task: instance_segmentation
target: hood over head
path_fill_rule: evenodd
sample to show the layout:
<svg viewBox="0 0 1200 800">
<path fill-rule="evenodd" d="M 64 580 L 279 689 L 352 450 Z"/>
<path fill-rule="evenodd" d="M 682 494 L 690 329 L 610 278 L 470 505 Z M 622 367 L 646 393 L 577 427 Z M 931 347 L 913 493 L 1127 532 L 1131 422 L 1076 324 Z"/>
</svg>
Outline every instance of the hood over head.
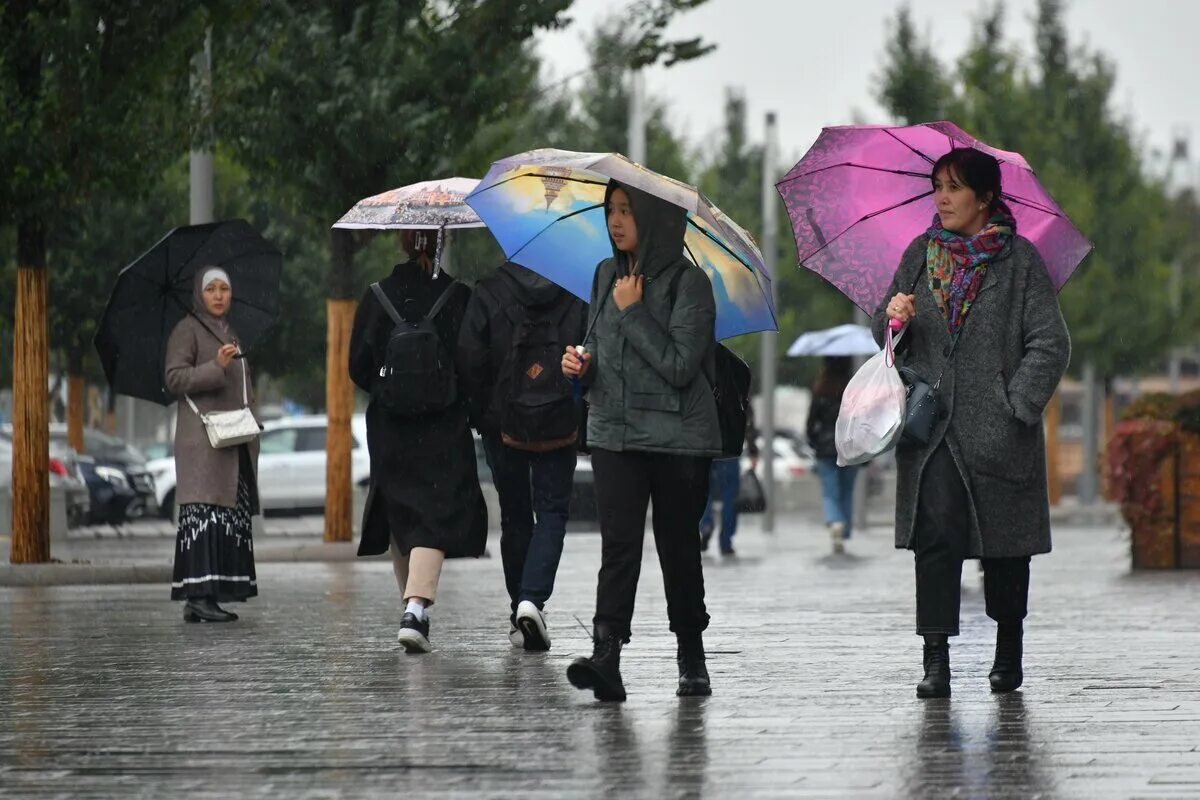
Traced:
<svg viewBox="0 0 1200 800">
<path fill-rule="evenodd" d="M 498 270 L 505 277 L 522 305 L 533 307 L 537 307 L 549 305 L 557 301 L 565 290 L 552 282 L 523 266 L 512 262 L 505 262 Z"/>
<path fill-rule="evenodd" d="M 651 276 L 683 257 L 687 218 L 686 210 L 674 204 L 636 188 L 609 180 L 605 193 L 605 211 L 607 220 L 607 210 L 613 190 L 621 188 L 629 198 L 637 230 L 638 242 L 636 253 L 637 268 L 640 273 Z M 618 250 L 610 235 L 610 242 L 623 272 L 628 272 L 628 260 L 625 254 Z"/>
</svg>

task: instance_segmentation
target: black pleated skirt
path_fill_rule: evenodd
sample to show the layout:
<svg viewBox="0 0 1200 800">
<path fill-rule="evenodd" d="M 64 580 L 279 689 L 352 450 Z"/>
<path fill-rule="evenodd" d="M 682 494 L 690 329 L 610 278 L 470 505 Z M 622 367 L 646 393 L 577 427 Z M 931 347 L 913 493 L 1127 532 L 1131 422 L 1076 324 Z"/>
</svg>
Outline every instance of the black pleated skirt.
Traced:
<svg viewBox="0 0 1200 800">
<path fill-rule="evenodd" d="M 185 600 L 212 597 L 218 602 L 240 602 L 257 595 L 256 575 L 253 554 L 250 489 L 244 470 L 239 470 L 236 508 L 197 503 L 180 505 L 179 522 L 171 595 L 172 600 Z"/>
</svg>

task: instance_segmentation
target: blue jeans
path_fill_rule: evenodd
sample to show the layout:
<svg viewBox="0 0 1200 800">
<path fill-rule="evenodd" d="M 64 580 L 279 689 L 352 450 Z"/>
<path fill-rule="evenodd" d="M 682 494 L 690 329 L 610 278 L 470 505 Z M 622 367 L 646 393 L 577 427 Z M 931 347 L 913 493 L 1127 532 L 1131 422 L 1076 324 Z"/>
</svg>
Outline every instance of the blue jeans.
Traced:
<svg viewBox="0 0 1200 800">
<path fill-rule="evenodd" d="M 721 528 L 719 539 L 720 550 L 724 552 L 732 549 L 732 541 L 737 525 L 737 501 L 740 485 L 740 467 L 738 459 L 713 460 L 710 470 L 709 491 L 708 501 L 700 523 L 700 532 L 703 537 L 711 536 L 714 530 L 713 508 L 715 499 L 719 499 L 722 505 Z"/>
<path fill-rule="evenodd" d="M 850 538 L 853 516 L 853 495 L 858 465 L 839 467 L 834 458 L 817 458 L 816 468 L 821 484 L 824 515 L 826 524 L 843 523 L 845 532 L 844 538 Z"/>
<path fill-rule="evenodd" d="M 501 552 L 507 590 L 510 597 L 513 622 L 518 603 L 529 600 L 541 609 L 551 596 L 564 542 L 577 457 L 574 445 L 543 453 L 534 453 L 513 449 L 503 444 L 498 437 L 484 436 L 484 450 L 498 494 L 501 513 Z"/>
</svg>

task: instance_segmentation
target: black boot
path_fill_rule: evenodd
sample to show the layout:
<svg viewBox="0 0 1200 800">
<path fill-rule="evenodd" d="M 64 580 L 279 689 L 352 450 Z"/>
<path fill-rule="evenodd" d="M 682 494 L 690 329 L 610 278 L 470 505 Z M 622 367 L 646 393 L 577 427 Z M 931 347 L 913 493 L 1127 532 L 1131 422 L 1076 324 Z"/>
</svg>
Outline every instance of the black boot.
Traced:
<svg viewBox="0 0 1200 800">
<path fill-rule="evenodd" d="M 230 622 L 238 619 L 237 615 L 221 609 L 212 596 L 201 597 L 188 600 L 184 607 L 183 616 L 185 622 Z"/>
<path fill-rule="evenodd" d="M 574 660 L 567 669 L 567 677 L 572 685 L 580 689 L 592 689 L 596 700 L 621 702 L 626 700 L 626 693 L 619 670 L 620 654 L 623 638 L 611 627 L 604 625 L 596 625 L 594 632 L 594 649 L 591 658 L 580 657 Z"/>
<path fill-rule="evenodd" d="M 1023 684 L 1022 658 L 1023 654 L 1023 626 L 1021 622 L 1014 623 L 1002 623 L 998 625 L 995 658 L 989 680 L 993 692 L 1001 693 L 1014 691 Z"/>
<path fill-rule="evenodd" d="M 708 696 L 712 694 L 710 680 L 706 665 L 706 660 L 701 634 L 678 635 L 677 661 L 679 673 L 677 696 Z"/>
<path fill-rule="evenodd" d="M 949 697 L 951 693 L 951 677 L 949 655 L 948 636 L 941 634 L 925 635 L 923 653 L 925 674 L 923 680 L 917 685 L 916 694 L 921 698 Z"/>
</svg>

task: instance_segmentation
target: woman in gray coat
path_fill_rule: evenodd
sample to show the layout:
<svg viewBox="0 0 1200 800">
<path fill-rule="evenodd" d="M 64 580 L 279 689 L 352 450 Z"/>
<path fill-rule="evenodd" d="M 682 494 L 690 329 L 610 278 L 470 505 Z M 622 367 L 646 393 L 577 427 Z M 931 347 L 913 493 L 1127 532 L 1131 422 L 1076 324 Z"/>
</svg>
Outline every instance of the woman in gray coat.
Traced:
<svg viewBox="0 0 1200 800">
<path fill-rule="evenodd" d="M 709 278 L 683 256 L 686 214 L 682 208 L 636 189 L 609 182 L 605 205 L 614 255 L 597 266 L 589 309 L 592 333 L 582 351 L 569 346 L 561 361 L 564 375 L 582 380 L 589 404 L 588 441 L 591 451 L 602 543 L 592 657 L 576 659 L 568 669 L 568 679 L 578 688 L 592 690 L 597 699 L 622 701 L 627 697 L 619 671 L 620 647 L 628 642 L 642 555 L 647 506 L 653 500 L 653 529 L 666 592 L 670 629 L 677 635 L 678 695 L 711 695 L 701 636 L 707 625 L 698 526 L 707 501 L 711 459 L 721 453 L 721 437 L 713 393 L 715 303 Z"/>
<path fill-rule="evenodd" d="M 1001 199 L 1000 167 L 994 158 L 973 148 L 954 149 L 935 164 L 931 176 L 937 213 L 930 228 L 907 247 L 892 284 L 873 317 L 874 336 L 881 342 L 890 319 L 908 324 L 900 346 L 904 363 L 932 385 L 940 378 L 940 416 L 927 445 L 900 444 L 896 452 L 898 475 L 895 544 L 916 553 L 917 634 L 924 637 L 924 678 L 916 688 L 919 697 L 942 697 L 950 695 L 949 638 L 959 633 L 960 578 L 963 559 L 982 559 L 987 614 L 998 624 L 995 660 L 989 678 L 992 691 L 1009 692 L 1021 686 L 1023 621 L 1027 612 L 1030 556 L 1051 551 L 1051 542 L 1042 415 L 1068 365 L 1071 342 L 1042 259 L 1031 243 L 1017 234 L 1015 220 Z"/>
<path fill-rule="evenodd" d="M 251 377 L 228 320 L 232 299 L 232 284 L 224 270 L 211 266 L 197 272 L 193 312 L 181 319 L 169 338 L 165 359 L 165 382 L 169 391 L 183 401 L 178 403 L 174 452 L 177 479 L 176 496 L 179 520 L 171 598 L 185 601 L 184 618 L 187 622 L 230 622 L 238 616 L 219 607 L 218 602 L 244 601 L 257 593 L 251 534 L 251 516 L 259 512 L 256 473 L 258 441 L 229 448 L 213 449 L 198 413 L 233 410 L 252 404 Z"/>
</svg>

